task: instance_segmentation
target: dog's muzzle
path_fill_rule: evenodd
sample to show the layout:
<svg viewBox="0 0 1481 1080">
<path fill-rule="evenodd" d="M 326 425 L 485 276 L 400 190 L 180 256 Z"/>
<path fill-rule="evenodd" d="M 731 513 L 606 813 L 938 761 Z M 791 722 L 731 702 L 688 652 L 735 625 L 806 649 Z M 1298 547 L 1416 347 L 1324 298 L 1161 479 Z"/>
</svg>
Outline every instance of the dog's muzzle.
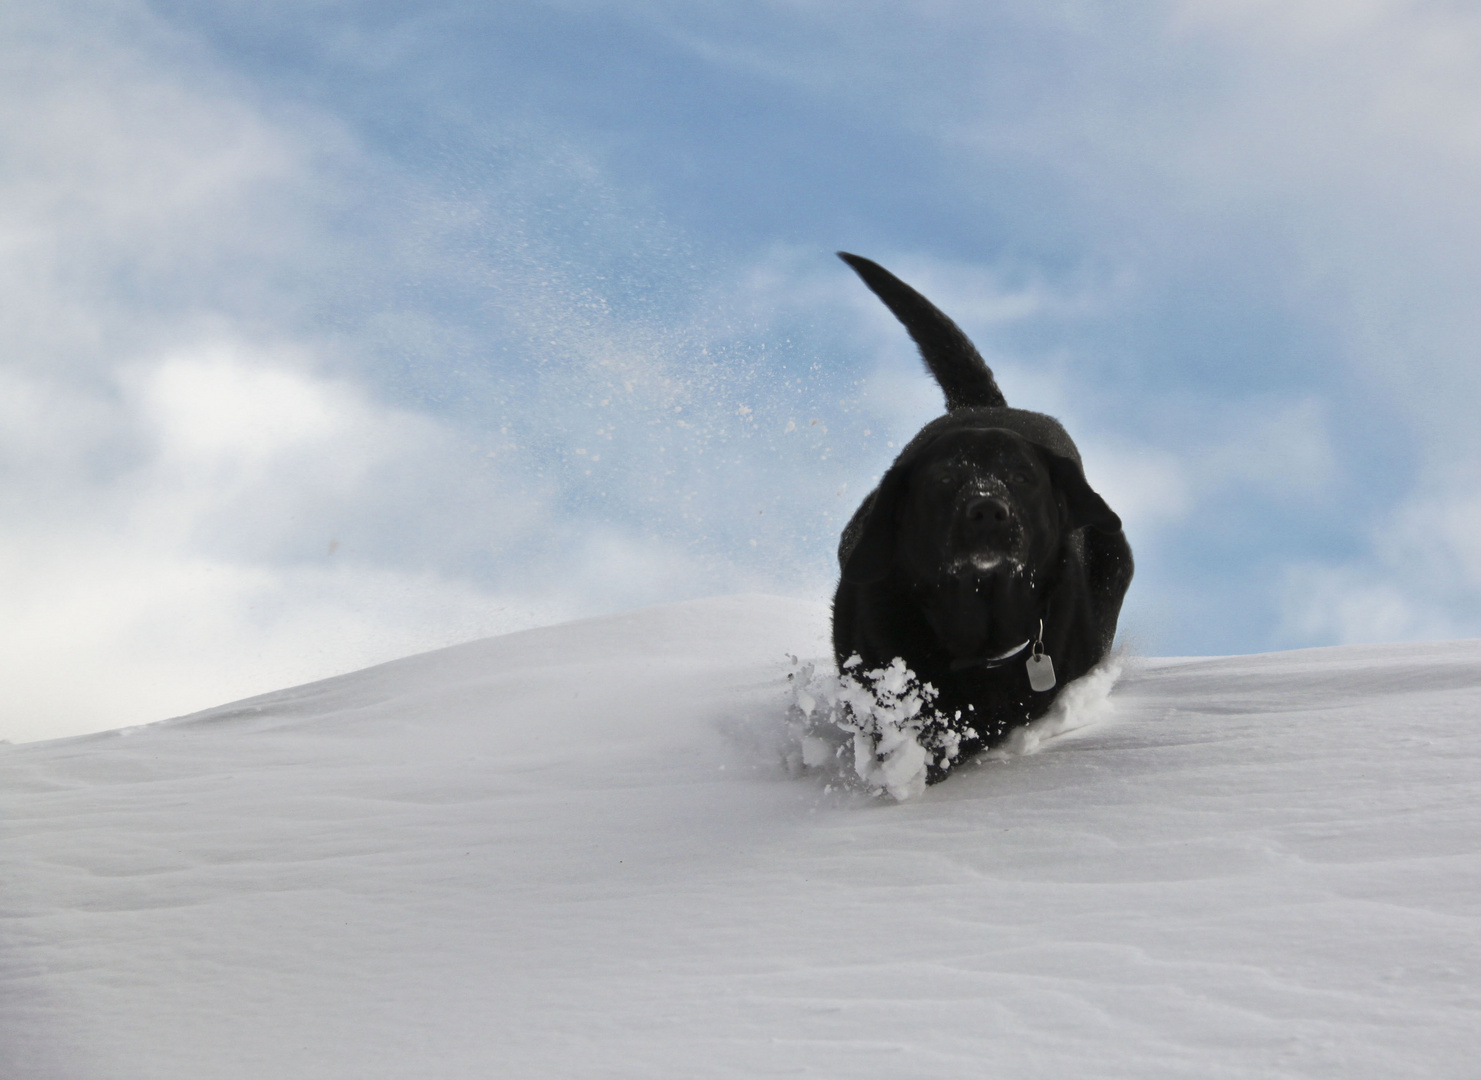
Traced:
<svg viewBox="0 0 1481 1080">
<path fill-rule="evenodd" d="M 953 527 L 954 539 L 953 548 L 959 553 L 952 563 L 957 571 L 991 572 L 1022 561 L 1019 557 L 1023 539 L 1023 530 L 1014 509 L 1007 499 L 997 492 L 977 490 L 968 492 L 959 499 Z"/>
</svg>

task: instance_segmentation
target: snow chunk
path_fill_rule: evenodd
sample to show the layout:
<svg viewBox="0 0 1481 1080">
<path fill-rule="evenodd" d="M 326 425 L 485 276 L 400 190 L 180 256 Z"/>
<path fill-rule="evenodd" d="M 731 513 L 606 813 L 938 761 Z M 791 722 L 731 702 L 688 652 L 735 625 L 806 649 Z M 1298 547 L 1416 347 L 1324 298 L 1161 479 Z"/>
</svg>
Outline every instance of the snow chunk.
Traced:
<svg viewBox="0 0 1481 1080">
<path fill-rule="evenodd" d="M 901 802 L 923 794 L 930 765 L 948 765 L 957 759 L 960 738 L 930 708 L 938 692 L 930 683 L 921 683 L 900 657 L 884 668 L 863 671 L 857 657 L 839 674 L 792 656 L 794 669 L 788 676 L 791 690 L 786 715 L 790 738 L 785 756 L 790 770 L 817 769 L 833 772 L 830 782 L 864 789 L 875 795 L 887 794 Z"/>
</svg>

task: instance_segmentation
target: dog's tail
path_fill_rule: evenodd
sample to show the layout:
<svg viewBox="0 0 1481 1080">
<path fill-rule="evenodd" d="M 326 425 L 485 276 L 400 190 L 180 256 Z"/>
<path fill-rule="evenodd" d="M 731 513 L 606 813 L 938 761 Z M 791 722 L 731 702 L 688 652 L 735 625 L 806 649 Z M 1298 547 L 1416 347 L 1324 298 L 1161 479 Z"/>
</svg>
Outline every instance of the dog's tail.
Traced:
<svg viewBox="0 0 1481 1080">
<path fill-rule="evenodd" d="M 989 368 L 972 343 L 958 326 L 917 291 L 874 262 L 846 252 L 837 255 L 853 269 L 905 327 L 916 344 L 926 365 L 944 392 L 948 411 L 972 407 L 1005 406 L 1006 402 Z"/>
</svg>

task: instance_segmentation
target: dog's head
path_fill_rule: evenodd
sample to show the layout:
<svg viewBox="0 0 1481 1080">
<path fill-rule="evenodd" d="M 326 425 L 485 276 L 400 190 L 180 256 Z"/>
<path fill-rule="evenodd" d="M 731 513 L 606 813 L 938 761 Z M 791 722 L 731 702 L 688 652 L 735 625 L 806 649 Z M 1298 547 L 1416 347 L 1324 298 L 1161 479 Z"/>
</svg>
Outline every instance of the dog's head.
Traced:
<svg viewBox="0 0 1481 1080">
<path fill-rule="evenodd" d="M 929 603 L 928 617 L 952 622 L 937 628 L 943 639 L 959 640 L 963 654 L 1028 632 L 1034 593 L 1058 560 L 1066 536 L 1086 526 L 1112 531 L 1121 529 L 1120 519 L 1087 483 L 1078 464 L 1004 427 L 955 427 L 904 453 L 882 478 L 841 566 L 845 582 L 878 582 L 897 572 L 909 586 L 940 598 Z M 963 609 L 989 605 L 1002 632 L 983 631 L 978 616 Z"/>
</svg>

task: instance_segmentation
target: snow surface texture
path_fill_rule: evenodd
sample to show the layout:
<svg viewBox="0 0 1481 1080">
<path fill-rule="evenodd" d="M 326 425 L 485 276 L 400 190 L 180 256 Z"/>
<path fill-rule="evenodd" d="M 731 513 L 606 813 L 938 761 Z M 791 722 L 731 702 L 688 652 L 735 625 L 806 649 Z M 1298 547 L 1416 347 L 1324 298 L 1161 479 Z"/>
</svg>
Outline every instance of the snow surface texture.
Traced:
<svg viewBox="0 0 1481 1080">
<path fill-rule="evenodd" d="M 0 749 L 0 1075 L 6 1080 L 585 1077 L 1475 1077 L 1481 1052 L 1481 808 L 1481 643 L 1346 648 L 1192 661 L 1131 660 L 1096 722 L 1057 736 L 1041 726 L 1017 747 L 902 802 L 837 788 L 822 768 L 790 772 L 789 658 L 827 655 L 825 607 L 758 597 L 676 605 L 477 642 L 149 727 Z"/>
</svg>

